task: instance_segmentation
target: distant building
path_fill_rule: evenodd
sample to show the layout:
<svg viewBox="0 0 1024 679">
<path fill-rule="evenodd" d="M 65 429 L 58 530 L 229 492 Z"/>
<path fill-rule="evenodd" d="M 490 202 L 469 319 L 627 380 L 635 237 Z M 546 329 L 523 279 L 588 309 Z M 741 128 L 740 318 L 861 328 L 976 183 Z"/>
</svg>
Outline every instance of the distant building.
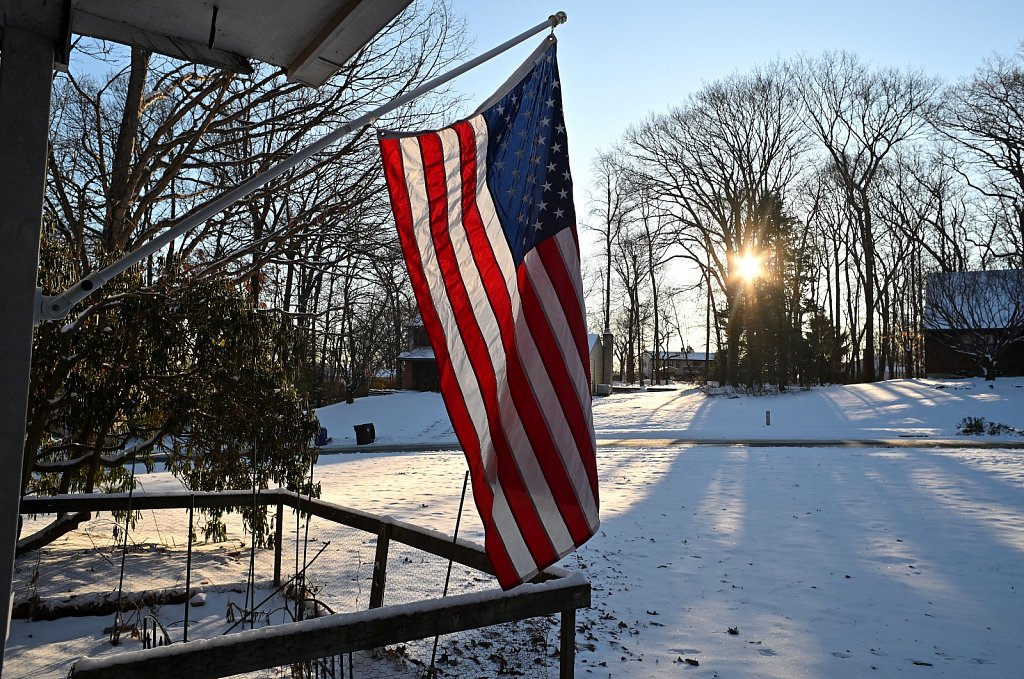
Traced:
<svg viewBox="0 0 1024 679">
<path fill-rule="evenodd" d="M 423 391 L 439 391 L 439 374 L 433 350 L 430 344 L 424 327 L 421 321 L 415 321 L 405 326 L 406 349 L 399 354 L 399 372 L 398 387 L 401 389 Z"/>
<path fill-rule="evenodd" d="M 924 316 L 925 372 L 930 377 L 973 376 L 1024 375 L 1024 269 L 934 273 L 927 276 Z"/>
<path fill-rule="evenodd" d="M 710 368 L 709 364 L 714 362 L 716 354 L 712 352 L 708 354 L 701 352 L 683 352 L 663 351 L 658 354 L 659 358 L 657 368 L 661 379 L 684 381 L 706 381 Z M 654 380 L 653 374 L 655 351 L 645 351 L 641 357 L 641 372 L 645 379 Z"/>
</svg>

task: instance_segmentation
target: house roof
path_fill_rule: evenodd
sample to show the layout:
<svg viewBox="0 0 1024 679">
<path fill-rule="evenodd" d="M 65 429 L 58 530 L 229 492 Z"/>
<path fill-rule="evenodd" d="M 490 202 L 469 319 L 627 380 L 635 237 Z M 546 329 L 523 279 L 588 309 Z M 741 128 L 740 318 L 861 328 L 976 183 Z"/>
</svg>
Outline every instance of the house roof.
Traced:
<svg viewBox="0 0 1024 679">
<path fill-rule="evenodd" d="M 292 0 L 283 3 L 278 0 L 131 0 L 78 0 L 71 2 L 28 0 L 0 0 L 0 34 L 6 25 L 18 26 L 66 44 L 70 32 L 137 46 L 180 59 L 248 73 L 250 58 L 283 68 L 289 80 L 316 86 L 322 84 L 405 8 L 412 0 Z M 66 63 L 66 54 L 57 59 Z"/>
<path fill-rule="evenodd" d="M 424 346 L 416 347 L 409 350 L 401 352 L 398 357 L 399 360 L 416 361 L 430 361 L 435 359 L 434 353 L 432 347 Z"/>
<path fill-rule="evenodd" d="M 697 361 L 714 360 L 716 355 L 715 351 L 708 354 L 701 352 L 683 352 L 663 351 L 658 353 L 661 360 L 669 360 L 682 361 L 687 360 L 692 362 Z M 654 351 L 645 351 L 643 356 L 649 360 L 654 356 Z"/>
<path fill-rule="evenodd" d="M 1013 327 L 1024 327 L 1024 270 L 1018 269 L 963 272 L 940 272 L 927 275 L 923 326 L 929 330 L 969 330 L 1002 329 Z"/>
</svg>

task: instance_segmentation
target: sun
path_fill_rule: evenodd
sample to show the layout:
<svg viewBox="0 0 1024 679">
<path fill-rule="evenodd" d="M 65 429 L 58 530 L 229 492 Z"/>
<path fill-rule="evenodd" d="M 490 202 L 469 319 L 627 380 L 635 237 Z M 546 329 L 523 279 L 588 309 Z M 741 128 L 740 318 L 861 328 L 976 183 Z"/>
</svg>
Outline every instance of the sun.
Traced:
<svg viewBox="0 0 1024 679">
<path fill-rule="evenodd" d="M 762 265 L 760 257 L 749 251 L 738 256 L 735 260 L 736 275 L 745 282 L 750 283 L 762 274 Z"/>
</svg>

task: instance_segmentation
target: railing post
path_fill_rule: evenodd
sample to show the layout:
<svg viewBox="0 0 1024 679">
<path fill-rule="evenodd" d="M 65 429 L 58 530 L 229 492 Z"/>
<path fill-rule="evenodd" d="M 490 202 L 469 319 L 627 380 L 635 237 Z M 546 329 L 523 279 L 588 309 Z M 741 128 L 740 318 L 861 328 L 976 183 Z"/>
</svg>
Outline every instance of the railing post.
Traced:
<svg viewBox="0 0 1024 679">
<path fill-rule="evenodd" d="M 283 535 L 283 502 L 279 501 L 277 505 L 276 516 L 275 539 L 274 576 L 273 582 L 275 587 L 280 586 L 281 582 L 282 549 Z"/>
<path fill-rule="evenodd" d="M 188 642 L 189 612 L 192 597 L 191 588 L 192 561 L 193 549 L 195 493 L 191 494 L 188 516 L 189 518 L 188 529 L 189 533 L 188 538 L 186 572 L 185 595 L 183 627 L 183 642 Z"/>
<path fill-rule="evenodd" d="M 370 609 L 383 607 L 388 551 L 392 527 L 391 523 L 381 523 L 378 533 L 369 604 Z"/>
<path fill-rule="evenodd" d="M 574 675 L 575 655 L 575 626 L 576 608 L 568 608 L 561 612 L 560 650 L 559 655 L 559 679 L 573 679 Z"/>
</svg>

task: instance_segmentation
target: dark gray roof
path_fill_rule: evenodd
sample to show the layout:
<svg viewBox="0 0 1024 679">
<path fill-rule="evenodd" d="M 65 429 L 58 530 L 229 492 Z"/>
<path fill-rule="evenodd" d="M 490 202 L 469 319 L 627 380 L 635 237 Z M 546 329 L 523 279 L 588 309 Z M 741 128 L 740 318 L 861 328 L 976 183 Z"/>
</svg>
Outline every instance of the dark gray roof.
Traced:
<svg viewBox="0 0 1024 679">
<path fill-rule="evenodd" d="M 965 329 L 1000 329 L 1024 326 L 1024 270 L 1016 269 L 963 272 L 943 272 L 928 274 L 926 281 L 926 294 L 924 316 L 924 328 L 932 330 Z"/>
<path fill-rule="evenodd" d="M 706 355 L 704 352 L 685 352 L 663 351 L 659 352 L 660 360 L 667 360 L 684 361 L 682 360 L 695 361 L 714 360 L 716 355 L 713 351 Z M 645 358 L 651 359 L 654 355 L 654 351 L 644 351 Z"/>
</svg>

